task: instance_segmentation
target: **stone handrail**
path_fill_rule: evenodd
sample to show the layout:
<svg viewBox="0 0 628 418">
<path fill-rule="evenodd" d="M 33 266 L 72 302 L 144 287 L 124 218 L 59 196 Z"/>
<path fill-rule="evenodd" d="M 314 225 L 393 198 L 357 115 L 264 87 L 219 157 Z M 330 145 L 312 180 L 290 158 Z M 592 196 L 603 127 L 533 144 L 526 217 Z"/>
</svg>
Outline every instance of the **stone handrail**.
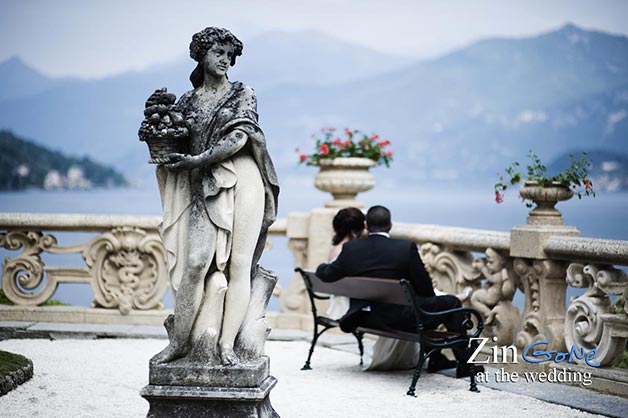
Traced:
<svg viewBox="0 0 628 418">
<path fill-rule="evenodd" d="M 454 249 L 484 252 L 487 248 L 491 248 L 501 251 L 508 251 L 510 247 L 510 234 L 505 232 L 433 225 L 410 224 L 406 223 L 395 223 L 391 232 L 392 237 L 411 240 L 418 244 L 429 243 L 438 243 Z"/>
<path fill-rule="evenodd" d="M 161 221 L 161 217 L 155 216 L 111 215 L 58 214 L 22 213 L 0 213 L 0 230 L 28 230 L 51 231 L 66 231 L 99 232 L 109 230 L 116 227 L 123 226 L 132 226 L 149 230 L 156 230 Z M 269 235 L 286 235 L 287 219 L 278 219 L 269 230 Z"/>
<path fill-rule="evenodd" d="M 566 236 L 554 236 L 547 239 L 543 248 L 545 253 L 553 259 L 574 260 L 583 260 L 604 263 L 624 265 L 628 265 L 628 241 L 611 240 L 591 238 Z"/>
</svg>

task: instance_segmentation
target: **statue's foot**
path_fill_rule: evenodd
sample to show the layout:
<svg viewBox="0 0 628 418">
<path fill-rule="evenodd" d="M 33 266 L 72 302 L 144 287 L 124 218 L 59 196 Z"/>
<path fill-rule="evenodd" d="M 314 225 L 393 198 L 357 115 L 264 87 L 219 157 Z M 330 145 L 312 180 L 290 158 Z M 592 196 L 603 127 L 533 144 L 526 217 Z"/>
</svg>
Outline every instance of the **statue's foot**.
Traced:
<svg viewBox="0 0 628 418">
<path fill-rule="evenodd" d="M 234 366 L 240 363 L 239 359 L 235 353 L 232 348 L 225 348 L 227 349 L 222 349 L 220 353 L 222 364 L 225 366 Z"/>
<path fill-rule="evenodd" d="M 154 364 L 160 364 L 167 363 L 174 360 L 184 356 L 186 353 L 186 347 L 182 347 L 177 344 L 170 343 L 166 348 L 159 353 L 153 356 L 150 362 Z"/>
</svg>

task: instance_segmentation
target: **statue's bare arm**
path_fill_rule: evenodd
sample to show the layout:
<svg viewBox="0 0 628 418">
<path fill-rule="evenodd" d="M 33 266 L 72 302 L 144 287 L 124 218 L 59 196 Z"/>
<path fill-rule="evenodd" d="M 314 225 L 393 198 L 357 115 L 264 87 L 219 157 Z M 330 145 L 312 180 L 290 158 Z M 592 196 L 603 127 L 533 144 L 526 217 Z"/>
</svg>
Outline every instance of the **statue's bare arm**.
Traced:
<svg viewBox="0 0 628 418">
<path fill-rule="evenodd" d="M 167 155 L 171 163 L 164 165 L 169 169 L 177 171 L 182 170 L 188 170 L 207 165 L 215 164 L 232 156 L 242 149 L 248 140 L 248 135 L 240 129 L 234 129 L 222 139 L 219 143 L 202 153 L 197 155 L 193 155 L 174 153 Z"/>
</svg>

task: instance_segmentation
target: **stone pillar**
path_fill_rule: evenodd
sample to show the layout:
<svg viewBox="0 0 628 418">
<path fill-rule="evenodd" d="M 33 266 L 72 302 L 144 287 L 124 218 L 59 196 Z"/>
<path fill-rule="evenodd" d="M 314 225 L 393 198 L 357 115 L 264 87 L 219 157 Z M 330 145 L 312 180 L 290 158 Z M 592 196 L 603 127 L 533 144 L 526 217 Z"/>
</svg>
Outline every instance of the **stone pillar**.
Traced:
<svg viewBox="0 0 628 418">
<path fill-rule="evenodd" d="M 321 163 L 322 171 L 315 177 L 315 186 L 320 190 L 332 193 L 333 200 L 325 202 L 325 208 L 317 208 L 308 213 L 289 213 L 287 226 L 288 246 L 293 254 L 295 266 L 314 271 L 320 264 L 328 261 L 333 233 L 332 221 L 338 210 L 347 207 L 363 208 L 363 204 L 355 200 L 358 193 L 371 189 L 375 184 L 375 179 L 368 169 L 376 165 L 372 160 L 363 158 L 338 158 Z M 281 328 L 311 328 L 311 308 L 302 279 L 299 274 L 295 274 L 292 281 L 280 295 L 281 314 L 277 319 L 277 326 Z M 319 309 L 326 310 L 326 300 L 316 304 Z"/>
<path fill-rule="evenodd" d="M 299 274 L 295 272 L 292 280 L 286 289 L 282 289 L 280 299 L 281 314 L 277 319 L 277 326 L 280 328 L 302 329 L 308 323 L 309 315 L 309 304 L 304 284 Z M 308 239 L 310 219 L 310 213 L 293 212 L 289 214 L 287 224 L 288 247 L 292 253 L 295 267 L 307 268 L 308 264 Z"/>
<path fill-rule="evenodd" d="M 308 213 L 289 213 L 287 226 L 288 246 L 293 254 L 295 267 L 299 267 L 309 270 L 315 270 L 320 264 L 328 261 L 329 254 L 333 232 L 332 220 L 339 209 L 349 206 L 362 207 L 357 201 L 344 201 L 348 206 L 337 206 L 326 204 L 326 208 L 317 208 Z M 277 327 L 282 328 L 288 328 L 307 329 L 311 328 L 311 309 L 303 281 L 299 274 L 295 274 L 291 282 L 286 289 L 282 290 L 280 298 L 281 314 L 277 319 Z M 326 301 L 321 301 L 317 305 L 319 309 L 326 309 Z"/>
<path fill-rule="evenodd" d="M 544 252 L 545 243 L 548 238 L 558 235 L 579 236 L 579 231 L 574 227 L 563 225 L 562 215 L 555 209 L 544 212 L 537 207 L 529 214 L 526 225 L 516 225 L 511 232 L 511 241 L 510 256 L 514 258 L 514 271 L 519 276 L 525 295 L 525 304 L 521 327 L 516 336 L 516 345 L 521 348 L 533 342 L 544 340 L 549 342 L 548 350 L 553 349 L 561 350 L 565 348 L 564 335 L 564 323 L 566 312 L 565 305 L 567 284 L 565 280 L 568 263 L 550 260 Z"/>
<path fill-rule="evenodd" d="M 328 261 L 329 252 L 332 245 L 331 241 L 333 236 L 333 229 L 332 222 L 335 215 L 340 208 L 318 208 L 311 211 L 309 229 L 308 233 L 307 269 L 314 270 L 320 264 Z"/>
<path fill-rule="evenodd" d="M 289 239 L 288 246 L 293 254 L 295 266 L 314 271 L 318 265 L 326 261 L 331 247 L 331 239 L 333 235 L 332 221 L 338 209 L 332 208 L 313 209 L 310 213 L 290 213 L 288 219 L 287 234 Z M 298 329 L 311 328 L 311 309 L 303 281 L 300 275 L 295 273 L 292 281 L 282 293 L 280 298 L 281 314 L 277 319 L 277 327 L 282 328 L 294 328 Z M 325 301 L 321 301 L 319 308 L 325 309 Z"/>
</svg>

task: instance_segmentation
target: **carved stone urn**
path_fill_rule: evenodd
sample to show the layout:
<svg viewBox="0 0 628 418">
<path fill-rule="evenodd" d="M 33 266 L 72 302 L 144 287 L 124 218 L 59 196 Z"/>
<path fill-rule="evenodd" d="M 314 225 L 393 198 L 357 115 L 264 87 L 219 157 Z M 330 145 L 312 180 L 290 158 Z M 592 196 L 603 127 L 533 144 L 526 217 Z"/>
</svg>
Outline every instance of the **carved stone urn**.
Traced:
<svg viewBox="0 0 628 418">
<path fill-rule="evenodd" d="M 563 225 L 563 219 L 561 213 L 554 207 L 558 202 L 568 200 L 574 195 L 568 186 L 558 182 L 554 182 L 545 186 L 536 181 L 525 181 L 523 186 L 520 191 L 521 197 L 531 200 L 536 204 L 535 208 L 529 214 L 527 220 L 527 224 L 540 225 Z"/>
<path fill-rule="evenodd" d="M 350 158 L 344 158 L 324 159 L 319 161 L 320 172 L 315 176 L 314 186 L 319 190 L 331 193 L 335 200 L 324 203 L 326 207 L 337 208 L 350 206 L 361 207 L 361 203 L 354 201 L 358 193 L 367 191 L 373 188 L 375 184 L 375 179 L 369 169 L 375 166 L 376 162 L 367 158 L 348 157 Z"/>
</svg>

